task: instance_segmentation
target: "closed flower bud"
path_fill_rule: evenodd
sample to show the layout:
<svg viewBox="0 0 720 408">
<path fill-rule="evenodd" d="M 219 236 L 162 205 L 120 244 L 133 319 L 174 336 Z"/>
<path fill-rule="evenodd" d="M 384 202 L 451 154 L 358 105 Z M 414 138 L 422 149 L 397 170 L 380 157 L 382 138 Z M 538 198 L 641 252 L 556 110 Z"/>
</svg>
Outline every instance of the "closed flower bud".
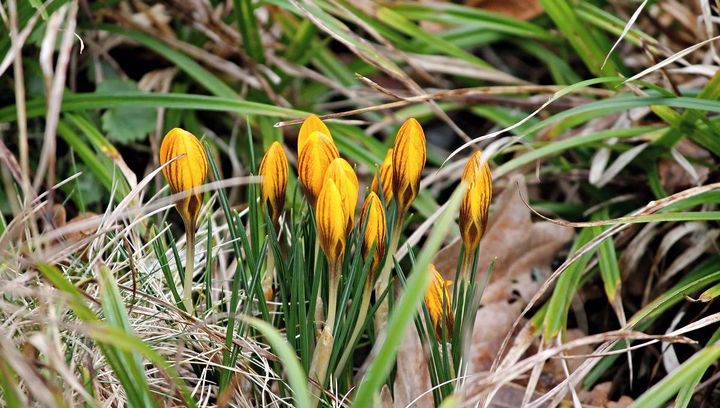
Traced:
<svg viewBox="0 0 720 408">
<path fill-rule="evenodd" d="M 309 136 L 300 154 L 298 161 L 298 170 L 299 180 L 305 188 L 311 205 L 314 206 L 319 193 L 323 186 L 327 169 L 332 161 L 340 156 L 337 149 L 331 139 L 321 132 L 313 131 Z"/>
<path fill-rule="evenodd" d="M 180 128 L 174 128 L 165 135 L 160 148 L 160 164 L 165 166 L 162 171 L 173 193 L 185 192 L 190 193 L 175 205 L 184 221 L 194 227 L 198 216 L 202 201 L 202 195 L 194 191 L 205 182 L 208 166 L 208 162 L 205 150 L 199 140 L 192 134 Z"/>
<path fill-rule="evenodd" d="M 303 148 L 307 142 L 310 136 L 313 132 L 317 131 L 323 134 L 332 141 L 332 137 L 330 132 L 328 128 L 322 120 L 317 116 L 313 114 L 306 118 L 301 126 L 298 136 L 297 145 L 297 151 L 299 156 Z"/>
<path fill-rule="evenodd" d="M 332 179 L 328 179 L 322 189 L 318 197 L 316 209 L 317 237 L 321 247 L 327 258 L 330 265 L 338 265 L 341 261 L 345 250 L 346 238 L 346 222 L 347 218 L 344 212 L 343 208 L 341 195 L 335 183 Z"/>
<path fill-rule="evenodd" d="M 354 218 L 359 192 L 359 185 L 357 177 L 351 165 L 345 160 L 341 158 L 335 158 L 326 171 L 326 179 L 332 179 L 340 192 L 343 206 L 343 210 L 347 218 L 346 223 L 346 228 L 348 235 L 354 224 Z"/>
<path fill-rule="evenodd" d="M 489 165 L 481 162 L 481 152 L 476 152 L 470 159 L 465 169 L 463 176 L 463 181 L 468 184 L 468 188 L 462 201 L 459 212 L 459 225 L 464 246 L 466 253 L 471 253 L 477 250 L 478 246 L 486 228 L 490 203 L 492 196 L 492 178 Z"/>
<path fill-rule="evenodd" d="M 393 149 L 389 148 L 384 159 L 372 181 L 371 188 L 372 191 L 379 195 L 382 190 L 383 199 L 388 203 L 391 201 L 393 196 L 393 167 L 392 165 Z"/>
<path fill-rule="evenodd" d="M 479 172 L 488 171 L 489 173 L 489 167 L 487 161 L 483 161 L 482 151 L 477 151 L 472 154 L 467 163 L 463 171 L 462 175 L 461 180 L 467 183 L 471 183 L 476 177 Z"/>
<path fill-rule="evenodd" d="M 280 143 L 274 142 L 267 151 L 263 157 L 259 169 L 259 174 L 262 178 L 261 187 L 261 203 L 267 206 L 270 217 L 273 223 L 277 224 L 280 215 L 284 207 L 288 177 L 288 161 L 284 151 Z"/>
<path fill-rule="evenodd" d="M 418 193 L 420 178 L 426 159 L 426 144 L 423 129 L 417 120 L 410 118 L 402 125 L 397 134 L 393 150 L 392 164 L 393 178 L 393 194 L 398 206 L 398 213 L 403 214 L 408 210 Z"/>
<path fill-rule="evenodd" d="M 362 255 L 366 260 L 375 244 L 375 251 L 373 254 L 371 267 L 370 269 L 371 273 L 379 267 L 385 253 L 386 239 L 386 217 L 384 208 L 380 199 L 375 192 L 370 192 L 366 198 L 361 211 L 361 225 L 365 225 L 362 247 Z"/>
<path fill-rule="evenodd" d="M 433 264 L 429 264 L 429 272 L 432 276 L 425 295 L 425 302 L 437 337 L 441 339 L 443 332 L 443 325 L 448 334 L 453 333 L 454 319 L 451 295 L 449 289 L 453 281 L 445 280 Z"/>
</svg>

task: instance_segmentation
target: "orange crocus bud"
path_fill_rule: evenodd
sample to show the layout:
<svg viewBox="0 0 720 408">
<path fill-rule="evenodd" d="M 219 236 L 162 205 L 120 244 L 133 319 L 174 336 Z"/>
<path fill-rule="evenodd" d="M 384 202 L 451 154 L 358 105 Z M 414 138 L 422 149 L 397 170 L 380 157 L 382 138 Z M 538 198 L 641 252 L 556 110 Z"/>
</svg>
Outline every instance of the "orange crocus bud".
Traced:
<svg viewBox="0 0 720 408">
<path fill-rule="evenodd" d="M 316 209 L 317 236 L 320 246 L 328 259 L 328 263 L 335 266 L 339 265 L 345 250 L 346 238 L 346 222 L 347 218 L 343 209 L 341 194 L 335 183 L 332 179 L 328 179 L 322 189 L 318 197 Z"/>
<path fill-rule="evenodd" d="M 393 178 L 393 195 L 397 203 L 399 215 L 405 214 L 418 194 L 419 185 L 421 173 L 424 167 L 426 159 L 426 144 L 423 129 L 417 120 L 410 117 L 401 127 L 397 133 L 393 150 L 392 164 Z"/>
<path fill-rule="evenodd" d="M 297 146 L 298 157 L 307 142 L 309 137 L 313 132 L 317 131 L 323 134 L 332 141 L 333 140 L 330 132 L 328 128 L 322 120 L 318 116 L 313 114 L 307 117 L 302 124 L 298 135 Z"/>
<path fill-rule="evenodd" d="M 354 218 L 359 192 L 359 185 L 357 177 L 351 165 L 345 160 L 341 158 L 335 158 L 326 171 L 326 179 L 332 179 L 335 183 L 340 193 L 343 206 L 343 210 L 347 217 L 346 227 L 348 235 L 354 224 Z"/>
<path fill-rule="evenodd" d="M 174 193 L 186 192 L 189 194 L 176 204 L 176 208 L 183 219 L 190 227 L 194 228 L 202 202 L 202 195 L 195 190 L 205 182 L 208 166 L 206 153 L 200 141 L 191 133 L 179 128 L 173 128 L 165 135 L 160 148 L 160 164 L 164 165 L 162 172 Z"/>
<path fill-rule="evenodd" d="M 375 246 L 375 252 L 373 253 L 372 264 L 370 269 L 371 273 L 379 267 L 385 253 L 387 228 L 385 210 L 379 197 L 374 192 L 370 192 L 366 198 L 361 211 L 361 225 L 365 225 L 362 247 L 362 254 L 363 258 L 367 259 L 374 244 Z"/>
<path fill-rule="evenodd" d="M 277 225 L 279 217 L 284 207 L 288 177 L 288 161 L 284 151 L 280 143 L 274 142 L 266 152 L 262 159 L 259 169 L 259 174 L 262 178 L 261 187 L 261 203 L 267 206 L 271 220 Z"/>
<path fill-rule="evenodd" d="M 478 246 L 486 228 L 488 217 L 488 212 L 492 195 L 492 178 L 489 166 L 487 162 L 482 163 L 482 154 L 478 151 L 472 155 L 465 168 L 462 179 L 464 183 L 468 183 L 468 187 L 460 207 L 459 224 L 461 235 L 466 253 L 472 253 L 477 250 Z"/>
<path fill-rule="evenodd" d="M 314 130 L 309 136 L 303 147 L 298 160 L 298 174 L 300 182 L 305 188 L 311 205 L 314 206 L 324 182 L 327 169 L 334 159 L 338 158 L 339 154 L 333 142 L 326 134 Z"/>
<path fill-rule="evenodd" d="M 454 319 L 451 295 L 449 289 L 453 282 L 445 279 L 437 270 L 434 264 L 430 264 L 428 271 L 432 274 L 430 282 L 425 295 L 425 302 L 437 337 L 441 339 L 443 332 L 443 325 L 448 334 L 453 333 Z"/>
<path fill-rule="evenodd" d="M 393 167 L 392 165 L 393 149 L 389 148 L 384 159 L 372 181 L 371 188 L 372 191 L 379 195 L 382 191 L 382 195 L 386 203 L 388 203 L 392 200 L 393 194 Z"/>
</svg>

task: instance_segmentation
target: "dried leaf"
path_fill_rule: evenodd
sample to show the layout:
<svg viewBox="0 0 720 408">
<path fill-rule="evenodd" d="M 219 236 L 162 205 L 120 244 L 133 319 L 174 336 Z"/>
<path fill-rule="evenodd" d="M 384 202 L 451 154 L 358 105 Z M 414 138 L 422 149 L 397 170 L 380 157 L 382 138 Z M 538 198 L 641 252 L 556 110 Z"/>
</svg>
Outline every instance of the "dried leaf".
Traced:
<svg viewBox="0 0 720 408">
<path fill-rule="evenodd" d="M 627 396 L 623 396 L 616 402 L 610 400 L 610 395 L 612 388 L 612 383 L 610 382 L 598 383 L 591 391 L 582 391 L 579 393 L 583 406 L 614 408 L 625 408 L 631 405 L 633 401 L 633 399 Z"/>
<path fill-rule="evenodd" d="M 413 324 L 406 333 L 404 342 L 397 355 L 397 372 L 394 387 L 394 408 L 401 408 L 407 407 L 413 401 L 432 387 L 429 374 L 426 357 L 421 344 L 418 334 Z M 432 393 L 426 393 L 411 406 L 416 407 L 433 407 L 433 400 Z"/>
<path fill-rule="evenodd" d="M 483 9 L 523 20 L 530 20 L 540 15 L 544 11 L 538 0 L 467 0 L 466 4 L 470 6 L 478 7 Z"/>
<path fill-rule="evenodd" d="M 385 384 L 382 388 L 380 394 L 380 403 L 379 408 L 393 408 L 393 399 L 389 388 L 387 384 Z"/>
</svg>

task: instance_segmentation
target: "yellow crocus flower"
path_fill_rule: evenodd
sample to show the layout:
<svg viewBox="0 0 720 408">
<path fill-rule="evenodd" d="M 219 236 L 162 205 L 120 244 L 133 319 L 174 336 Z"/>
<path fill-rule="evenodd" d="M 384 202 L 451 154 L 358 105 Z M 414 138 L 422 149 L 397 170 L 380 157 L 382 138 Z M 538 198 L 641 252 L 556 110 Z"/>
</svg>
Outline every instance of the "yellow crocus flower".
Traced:
<svg viewBox="0 0 720 408">
<path fill-rule="evenodd" d="M 346 242 L 346 222 L 347 218 L 344 212 L 341 194 L 336 184 L 332 179 L 327 179 L 317 199 L 316 212 L 317 236 L 320 246 L 325 254 L 331 267 L 339 266 L 344 254 Z"/>
<path fill-rule="evenodd" d="M 480 241 L 485 231 L 488 218 L 488 212 L 492 195 L 492 177 L 489 166 L 487 162 L 482 162 L 482 153 L 478 151 L 472 155 L 465 168 L 462 179 L 464 183 L 468 183 L 468 189 L 465 193 L 460 208 L 459 225 L 466 254 L 471 254 L 477 250 Z"/>
<path fill-rule="evenodd" d="M 300 153 L 298 161 L 298 174 L 300 182 L 305 188 L 311 205 L 314 206 L 318 196 L 323 186 L 327 169 L 334 159 L 339 158 L 339 153 L 332 140 L 325 134 L 318 131 L 313 131 L 308 137 Z"/>
<path fill-rule="evenodd" d="M 297 151 L 299 156 L 308 140 L 310 135 L 314 132 L 317 131 L 323 134 L 332 141 L 333 140 L 330 131 L 323 121 L 316 115 L 312 114 L 306 118 L 301 126 L 298 136 L 297 145 Z"/>
<path fill-rule="evenodd" d="M 387 225 L 386 224 L 386 217 L 384 208 L 380 199 L 375 192 L 370 192 L 366 198 L 361 211 L 361 225 L 365 225 L 362 247 L 362 252 L 363 258 L 367 259 L 372 248 L 375 244 L 375 252 L 373 253 L 372 264 L 370 269 L 371 273 L 377 269 L 385 254 Z"/>
<path fill-rule="evenodd" d="M 384 159 L 372 181 L 371 188 L 372 191 L 379 195 L 382 190 L 383 199 L 384 198 L 387 204 L 392 200 L 393 194 L 393 167 L 392 165 L 393 149 L 389 148 Z"/>
<path fill-rule="evenodd" d="M 444 325 L 448 334 L 453 334 L 454 318 L 452 307 L 452 301 L 449 289 L 453 282 L 445 279 L 437 270 L 434 264 L 430 264 L 428 271 L 432 274 L 430 283 L 425 294 L 425 302 L 436 334 L 438 338 L 442 337 Z"/>
<path fill-rule="evenodd" d="M 259 174 L 262 178 L 261 187 L 261 200 L 262 204 L 267 206 L 272 222 L 277 224 L 280 215 L 284 207 L 288 177 L 288 161 L 284 151 L 280 143 L 274 142 L 266 152 L 262 159 L 259 169 Z"/>
<path fill-rule="evenodd" d="M 397 133 L 393 150 L 392 162 L 393 180 L 393 195 L 398 206 L 398 212 L 400 215 L 405 214 L 416 197 L 418 193 L 420 178 L 426 159 L 426 145 L 424 133 L 422 127 L 416 119 L 410 117 L 401 127 Z"/>
<path fill-rule="evenodd" d="M 351 230 L 354 224 L 354 218 L 359 192 L 359 183 L 356 175 L 351 165 L 345 160 L 341 158 L 335 158 L 326 171 L 326 179 L 332 179 L 340 192 L 344 212 L 347 217 L 346 225 L 347 233 Z"/>
<path fill-rule="evenodd" d="M 190 193 L 175 205 L 183 220 L 194 229 L 202 202 L 202 195 L 194 191 L 205 182 L 208 168 L 208 162 L 205 150 L 199 140 L 191 133 L 179 128 L 173 128 L 165 135 L 160 148 L 160 164 L 164 165 L 162 172 L 174 193 L 186 192 Z"/>
</svg>

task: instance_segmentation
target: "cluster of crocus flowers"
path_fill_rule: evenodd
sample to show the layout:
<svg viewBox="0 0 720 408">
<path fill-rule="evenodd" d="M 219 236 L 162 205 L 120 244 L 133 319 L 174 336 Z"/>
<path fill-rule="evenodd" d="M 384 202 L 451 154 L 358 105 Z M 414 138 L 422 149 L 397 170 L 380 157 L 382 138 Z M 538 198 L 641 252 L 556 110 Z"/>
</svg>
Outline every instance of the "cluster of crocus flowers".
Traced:
<svg viewBox="0 0 720 408">
<path fill-rule="evenodd" d="M 202 202 L 202 194 L 198 191 L 198 187 L 205 183 L 208 167 L 208 161 L 205 150 L 199 140 L 191 133 L 179 128 L 173 128 L 166 134 L 161 144 L 159 158 L 163 173 L 173 193 L 185 193 L 175 206 L 185 225 L 186 237 L 186 260 L 183 289 L 183 301 L 186 311 L 192 315 L 193 307 L 191 293 L 194 267 L 195 229 Z"/>
<path fill-rule="evenodd" d="M 311 115 L 303 122 L 298 137 L 298 178 L 314 211 L 316 226 L 316 238 L 317 248 L 321 249 L 327 259 L 328 271 L 327 287 L 328 292 L 327 314 L 323 331 L 319 334 L 311 368 L 311 376 L 321 383 L 325 380 L 328 362 L 333 346 L 333 333 L 337 303 L 338 287 L 348 238 L 355 224 L 355 214 L 359 192 L 359 182 L 354 170 L 346 160 L 341 158 L 328 128 L 317 116 Z"/>
</svg>

